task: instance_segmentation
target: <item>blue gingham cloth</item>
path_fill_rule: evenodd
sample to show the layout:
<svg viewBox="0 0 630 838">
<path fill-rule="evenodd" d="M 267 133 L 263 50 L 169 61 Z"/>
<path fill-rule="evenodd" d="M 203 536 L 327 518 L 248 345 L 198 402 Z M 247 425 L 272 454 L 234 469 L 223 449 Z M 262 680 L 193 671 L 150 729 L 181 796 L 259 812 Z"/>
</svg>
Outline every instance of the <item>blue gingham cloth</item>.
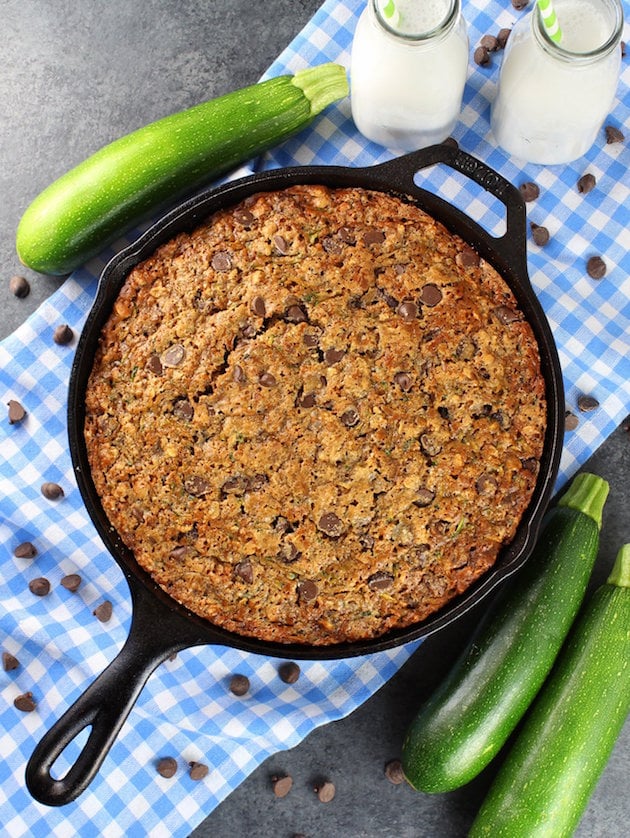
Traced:
<svg viewBox="0 0 630 838">
<path fill-rule="evenodd" d="M 267 756 L 296 744 L 316 727 L 348 714 L 373 694 L 412 654 L 417 644 L 348 661 L 304 662 L 298 683 L 288 686 L 278 676 L 278 660 L 211 646 L 187 649 L 153 673 L 94 782 L 78 800 L 57 810 L 34 803 L 24 786 L 24 767 L 38 740 L 116 655 L 128 634 L 131 616 L 130 599 L 121 571 L 102 545 L 89 520 L 74 482 L 66 436 L 66 391 L 76 338 L 68 347 L 52 342 L 53 328 L 65 322 L 78 334 L 94 297 L 98 275 L 109 257 L 140 231 L 134 231 L 70 278 L 28 321 L 0 345 L 0 392 L 2 404 L 16 398 L 29 411 L 24 423 L 0 422 L 0 633 L 2 649 L 18 658 L 19 668 L 0 674 L 0 824 L 9 836 L 185 836 Z M 471 56 L 482 35 L 512 26 L 519 15 L 507 0 L 464 0 L 463 11 L 469 27 L 471 59 L 461 118 L 453 134 L 463 149 L 481 158 L 515 184 L 531 180 L 540 185 L 540 197 L 527 207 L 530 220 L 549 229 L 552 240 L 543 249 L 528 243 L 530 276 L 551 324 L 558 346 L 565 379 L 567 407 L 580 417 L 577 429 L 567 434 L 558 485 L 566 481 L 630 411 L 630 62 L 625 58 L 617 98 L 608 121 L 626 133 L 626 143 L 606 145 L 603 133 L 585 157 L 565 167 L 522 166 L 496 147 L 489 132 L 489 106 L 498 78 L 500 54 L 493 56 L 489 67 L 476 67 Z M 367 142 L 354 129 L 348 99 L 324 113 L 308 130 L 256 162 L 256 169 L 310 163 L 367 165 L 388 159 L 394 154 Z M 269 77 L 329 60 L 349 65 L 351 40 L 364 0 L 329 0 L 270 68 Z M 433 170 L 428 184 L 493 232 L 500 224 L 500 214 L 476 188 L 451 172 Z M 235 672 L 248 675 L 252 687 L 247 697 L 235 698 L 227 687 Z M 603 280 L 593 280 L 586 274 L 586 260 L 597 253 L 609 267 Z M 178 774 L 167 780 L 156 773 L 156 759 L 170 755 L 178 759 Z M 52 581 L 51 593 L 41 599 L 29 593 L 28 582 L 39 575 Z M 66 495 L 57 501 L 46 500 L 39 489 L 43 481 L 59 482 Z M 200 761 L 211 767 L 206 779 L 195 783 L 186 773 L 189 761 Z M 597 177 L 597 188 L 585 196 L 577 193 L 577 179 L 588 170 Z M 23 541 L 33 541 L 39 553 L 33 560 L 15 558 L 12 551 Z M 27 714 L 13 707 L 15 697 L 31 691 L 37 708 Z M 62 576 L 77 571 L 84 582 L 75 594 L 60 586 Z M 105 599 L 114 603 L 112 619 L 100 623 L 92 612 Z M 597 398 L 598 409 L 581 415 L 576 402 L 581 393 Z"/>
</svg>

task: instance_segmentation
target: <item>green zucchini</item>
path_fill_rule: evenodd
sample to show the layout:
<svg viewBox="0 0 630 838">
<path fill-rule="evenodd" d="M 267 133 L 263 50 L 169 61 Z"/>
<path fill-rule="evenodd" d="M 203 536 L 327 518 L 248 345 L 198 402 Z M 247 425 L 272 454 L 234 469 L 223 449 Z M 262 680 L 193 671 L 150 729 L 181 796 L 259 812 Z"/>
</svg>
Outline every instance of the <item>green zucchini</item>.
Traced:
<svg viewBox="0 0 630 838">
<path fill-rule="evenodd" d="M 402 748 L 402 762 L 405 777 L 413 787 L 422 792 L 446 792 L 462 786 L 479 774 L 499 751 L 526 711 L 548 674 L 581 604 L 598 551 L 602 511 L 609 489 L 607 482 L 594 475 L 582 474 L 577 476 L 557 505 L 547 512 L 533 552 L 523 569 L 509 580 L 446 678 L 422 707 L 409 726 Z"/>
<path fill-rule="evenodd" d="M 37 272 L 62 275 L 74 270 L 112 241 L 159 209 L 193 191 L 239 164 L 274 146 L 308 125 L 325 107 L 349 94 L 346 70 L 340 64 L 328 63 L 249 86 L 156 121 L 107 145 L 55 181 L 36 197 L 23 214 L 16 232 L 16 249 L 21 262 Z"/>
<path fill-rule="evenodd" d="M 608 581 L 597 589 L 578 618 L 550 676 L 528 714 L 524 724 L 497 775 L 471 829 L 471 838 L 506 836 L 510 838 L 561 838 L 572 835 L 581 818 L 630 710 L 630 543 L 620 549 Z"/>
</svg>

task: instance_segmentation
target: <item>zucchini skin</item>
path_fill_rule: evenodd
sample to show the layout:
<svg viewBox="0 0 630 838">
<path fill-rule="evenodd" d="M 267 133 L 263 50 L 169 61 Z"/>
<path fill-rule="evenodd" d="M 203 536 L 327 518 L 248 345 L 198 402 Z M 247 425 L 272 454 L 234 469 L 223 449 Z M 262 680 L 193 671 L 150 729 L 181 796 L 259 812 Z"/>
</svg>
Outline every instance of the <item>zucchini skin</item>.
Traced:
<svg viewBox="0 0 630 838">
<path fill-rule="evenodd" d="M 321 109 L 347 93 L 346 71 L 338 64 L 324 64 L 293 75 L 284 75 L 234 91 L 151 123 L 105 146 L 55 181 L 36 197 L 23 214 L 16 231 L 16 249 L 21 262 L 37 272 L 60 275 L 70 273 L 123 233 L 168 204 L 188 194 L 239 164 L 274 146 L 308 125 Z"/>
<path fill-rule="evenodd" d="M 558 506 L 547 513 L 533 553 L 524 568 L 508 582 L 447 677 L 423 706 L 409 727 L 402 749 L 403 770 L 409 783 L 421 792 L 442 792 L 454 790 L 470 781 L 482 771 L 499 751 L 526 711 L 548 674 L 582 602 L 599 547 L 599 526 L 594 518 L 574 508 Z"/>
<path fill-rule="evenodd" d="M 502 765 L 469 833 L 472 838 L 483 836 L 509 836 L 513 838 L 561 838 L 572 835 L 581 818 L 630 710 L 630 587 L 612 584 L 610 579 L 595 592 L 578 618 L 551 674 L 528 715 L 520 733 Z M 628 554 L 626 575 L 630 569 L 630 552 Z"/>
</svg>

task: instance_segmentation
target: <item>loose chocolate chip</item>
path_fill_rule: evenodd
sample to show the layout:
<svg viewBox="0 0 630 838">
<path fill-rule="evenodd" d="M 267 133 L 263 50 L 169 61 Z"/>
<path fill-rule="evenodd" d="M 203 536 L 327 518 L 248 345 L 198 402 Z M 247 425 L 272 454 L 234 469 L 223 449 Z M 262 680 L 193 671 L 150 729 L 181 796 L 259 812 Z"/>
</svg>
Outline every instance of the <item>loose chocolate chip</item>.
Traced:
<svg viewBox="0 0 630 838">
<path fill-rule="evenodd" d="M 473 267 L 478 267 L 480 264 L 480 256 L 472 247 L 464 247 L 456 256 L 456 262 L 458 266 L 466 268 Z"/>
<path fill-rule="evenodd" d="M 185 490 L 190 494 L 196 497 L 200 497 L 208 493 L 212 487 L 209 481 L 203 477 L 198 475 L 194 475 L 184 479 L 183 484 Z"/>
<path fill-rule="evenodd" d="M 264 372 L 259 375 L 259 381 L 260 385 L 264 387 L 271 388 L 275 386 L 277 382 L 275 377 L 272 373 L 268 372 Z"/>
<path fill-rule="evenodd" d="M 35 710 L 36 704 L 32 692 L 28 691 L 18 696 L 14 699 L 14 706 L 19 710 L 23 712 L 31 712 Z"/>
<path fill-rule="evenodd" d="M 428 307 L 433 307 L 437 305 L 441 302 L 443 296 L 441 291 L 434 283 L 427 283 L 422 288 L 420 292 L 420 301 Z"/>
<path fill-rule="evenodd" d="M 340 361 L 345 355 L 345 350 L 329 349 L 324 352 L 324 360 L 327 365 L 330 366 Z"/>
<path fill-rule="evenodd" d="M 171 346 L 160 355 L 160 361 L 163 367 L 171 368 L 175 368 L 181 365 L 185 358 L 186 352 L 184 347 L 180 344 L 175 344 Z"/>
<path fill-rule="evenodd" d="M 309 332 L 305 332 L 302 338 L 304 345 L 310 348 L 316 348 L 319 343 L 319 336 L 317 333 Z"/>
<path fill-rule="evenodd" d="M 591 173 L 586 173 L 580 177 L 577 183 L 577 188 L 580 193 L 586 194 L 593 190 L 596 185 L 596 180 L 595 176 Z"/>
<path fill-rule="evenodd" d="M 385 234 L 383 231 L 377 230 L 372 229 L 365 232 L 363 236 L 363 243 L 367 245 L 376 244 L 382 243 L 385 239 Z"/>
<path fill-rule="evenodd" d="M 10 400 L 8 403 L 8 420 L 11 425 L 19 423 L 26 417 L 26 411 L 22 405 L 16 400 Z"/>
<path fill-rule="evenodd" d="M 56 327 L 53 334 L 53 341 L 59 345 L 68 345 L 72 340 L 74 335 L 70 325 L 64 324 Z"/>
<path fill-rule="evenodd" d="M 218 251 L 213 256 L 211 263 L 213 269 L 218 272 L 222 272 L 229 271 L 232 266 L 232 261 L 230 253 L 227 251 Z"/>
<path fill-rule="evenodd" d="M 411 389 L 412 385 L 412 381 L 411 376 L 406 372 L 402 371 L 394 374 L 394 381 L 400 388 L 403 392 L 407 392 Z"/>
<path fill-rule="evenodd" d="M 494 495 L 498 486 L 496 478 L 492 475 L 488 474 L 483 474 L 476 480 L 476 489 L 479 495 Z"/>
<path fill-rule="evenodd" d="M 590 412 L 595 410 L 599 407 L 599 403 L 597 399 L 592 396 L 584 394 L 580 394 L 577 400 L 577 406 L 581 412 Z"/>
<path fill-rule="evenodd" d="M 336 538 L 342 535 L 344 531 L 344 525 L 341 519 L 333 512 L 327 512 L 322 515 L 319 520 L 317 526 L 320 531 L 332 538 Z"/>
<path fill-rule="evenodd" d="M 401 759 L 393 759 L 386 763 L 384 772 L 387 779 L 394 784 L 401 784 L 405 779 Z"/>
<path fill-rule="evenodd" d="M 475 63 L 479 66 L 487 66 L 490 62 L 490 56 L 489 51 L 486 46 L 479 45 L 475 50 L 473 56 Z"/>
<path fill-rule="evenodd" d="M 282 681 L 288 684 L 293 684 L 297 682 L 301 673 L 299 665 L 294 662 L 287 662 L 280 665 L 278 672 Z"/>
<path fill-rule="evenodd" d="M 497 36 L 498 49 L 504 49 L 511 33 L 511 28 L 501 28 Z"/>
<path fill-rule="evenodd" d="M 310 408 L 316 405 L 316 397 L 315 393 L 309 393 L 303 395 L 298 401 L 297 406 L 305 408 Z"/>
<path fill-rule="evenodd" d="M 586 267 L 588 275 L 592 278 L 598 280 L 603 278 L 607 272 L 606 264 L 602 258 L 598 255 L 589 257 Z"/>
<path fill-rule="evenodd" d="M 502 325 L 508 325 L 521 319 L 518 311 L 506 305 L 502 305 L 494 309 L 493 312 Z"/>
<path fill-rule="evenodd" d="M 249 481 L 246 475 L 242 474 L 235 474 L 225 480 L 221 486 L 221 492 L 225 495 L 231 494 L 241 496 L 249 489 Z"/>
<path fill-rule="evenodd" d="M 481 39 L 479 44 L 484 47 L 490 52 L 496 51 L 499 47 L 498 37 L 489 34 L 485 34 Z"/>
<path fill-rule="evenodd" d="M 276 776 L 272 777 L 272 786 L 275 796 L 279 798 L 284 798 L 290 791 L 293 785 L 293 778 L 287 775 L 282 776 Z"/>
<path fill-rule="evenodd" d="M 266 316 L 266 305 L 264 299 L 260 296 L 255 296 L 251 302 L 250 307 L 252 312 L 257 316 L 263 318 Z"/>
<path fill-rule="evenodd" d="M 606 125 L 605 130 L 606 140 L 607 144 L 611 144 L 620 143 L 624 141 L 625 137 L 621 130 L 616 127 L 611 125 Z"/>
<path fill-rule="evenodd" d="M 397 312 L 402 319 L 409 322 L 415 320 L 418 315 L 418 306 L 414 301 L 408 300 L 404 300 L 397 306 Z"/>
<path fill-rule="evenodd" d="M 30 285 L 27 279 L 23 276 L 19 275 L 14 275 L 9 282 L 9 288 L 11 293 L 18 298 L 26 298 L 30 292 Z"/>
<path fill-rule="evenodd" d="M 147 369 L 152 373 L 156 375 L 162 375 L 163 371 L 162 362 L 157 354 L 152 354 L 149 358 L 146 365 Z"/>
<path fill-rule="evenodd" d="M 79 574 L 74 573 L 68 574 L 62 577 L 60 584 L 67 590 L 71 592 L 76 592 L 80 586 L 82 580 Z"/>
<path fill-rule="evenodd" d="M 19 661 L 15 656 L 10 653 L 3 651 L 2 656 L 2 660 L 3 668 L 5 672 L 13 671 L 19 667 Z"/>
<path fill-rule="evenodd" d="M 570 411 L 565 411 L 565 430 L 570 431 L 575 430 L 579 424 L 579 420 L 577 416 Z"/>
<path fill-rule="evenodd" d="M 191 761 L 189 764 L 189 777 L 195 781 L 199 781 L 203 779 L 208 775 L 209 771 L 208 766 L 202 763 L 195 761 Z"/>
<path fill-rule="evenodd" d="M 535 200 L 539 197 L 540 191 L 536 183 L 531 182 L 526 182 L 520 185 L 519 189 L 522 197 L 525 202 L 531 202 Z"/>
<path fill-rule="evenodd" d="M 35 596 L 42 597 L 49 594 L 51 587 L 49 580 L 43 577 L 37 577 L 29 582 L 28 586 L 30 590 Z"/>
<path fill-rule="evenodd" d="M 250 559 L 244 559 L 237 563 L 234 569 L 235 576 L 248 584 L 252 583 L 254 578 L 253 569 Z"/>
<path fill-rule="evenodd" d="M 517 10 L 521 10 L 525 8 L 528 4 L 529 0 L 512 0 L 512 4 L 513 8 Z"/>
<path fill-rule="evenodd" d="M 41 492 L 44 497 L 49 500 L 55 500 L 60 498 L 64 496 L 64 492 L 61 486 L 54 482 L 44 482 L 41 487 Z"/>
<path fill-rule="evenodd" d="M 549 231 L 546 227 L 538 225 L 534 222 L 529 222 L 533 240 L 537 246 L 544 246 L 549 242 L 550 236 Z"/>
<path fill-rule="evenodd" d="M 368 577 L 367 583 L 369 588 L 376 591 L 388 589 L 393 584 L 394 578 L 391 574 L 384 571 L 377 571 L 377 572 Z"/>
<path fill-rule="evenodd" d="M 194 414 L 194 408 L 187 399 L 178 399 L 173 406 L 173 413 L 174 417 L 187 421 L 192 421 Z"/>
<path fill-rule="evenodd" d="M 360 416 L 358 412 L 354 407 L 350 407 L 342 414 L 340 418 L 342 423 L 345 427 L 351 428 L 356 426 L 360 421 Z"/>
<path fill-rule="evenodd" d="M 163 777 L 168 779 L 173 777 L 177 770 L 177 762 L 175 758 L 168 756 L 159 759 L 156 766 L 157 772 Z"/>
<path fill-rule="evenodd" d="M 253 214 L 249 210 L 242 208 L 237 208 L 234 212 L 234 219 L 240 224 L 244 226 L 250 226 L 254 222 L 255 218 Z"/>
<path fill-rule="evenodd" d="M 308 316 L 304 308 L 299 305 L 296 304 L 289 306 L 285 314 L 285 319 L 289 322 L 295 324 L 308 321 Z"/>
<path fill-rule="evenodd" d="M 353 231 L 352 231 L 346 227 L 341 227 L 338 231 L 337 235 L 344 243 L 352 245 L 356 244 L 356 237 Z"/>
<path fill-rule="evenodd" d="M 247 676 L 240 674 L 236 674 L 231 677 L 229 687 L 230 691 L 235 695 L 240 697 L 245 695 L 250 690 L 250 682 Z"/>
<path fill-rule="evenodd" d="M 37 554 L 37 550 L 35 546 L 29 541 L 25 541 L 20 544 L 14 549 L 13 553 L 16 558 L 30 559 L 34 558 Z"/>
<path fill-rule="evenodd" d="M 331 802 L 335 796 L 336 790 L 334 784 L 329 781 L 324 781 L 315 785 L 314 790 L 317 795 L 320 802 L 325 803 Z"/>
<path fill-rule="evenodd" d="M 420 488 L 417 492 L 414 502 L 415 505 L 421 508 L 425 507 L 431 504 L 435 497 L 435 492 L 429 489 L 425 488 Z"/>
<path fill-rule="evenodd" d="M 281 255 L 286 255 L 289 248 L 286 240 L 282 235 L 276 234 L 272 238 L 273 245 L 277 252 Z"/>
<path fill-rule="evenodd" d="M 113 607 L 112 602 L 108 600 L 105 600 L 97 606 L 92 613 L 99 621 L 104 623 L 109 621 L 111 619 L 113 611 Z"/>
<path fill-rule="evenodd" d="M 297 590 L 300 601 L 308 602 L 316 598 L 318 594 L 318 588 L 316 583 L 312 580 L 303 580 L 298 586 Z"/>
</svg>

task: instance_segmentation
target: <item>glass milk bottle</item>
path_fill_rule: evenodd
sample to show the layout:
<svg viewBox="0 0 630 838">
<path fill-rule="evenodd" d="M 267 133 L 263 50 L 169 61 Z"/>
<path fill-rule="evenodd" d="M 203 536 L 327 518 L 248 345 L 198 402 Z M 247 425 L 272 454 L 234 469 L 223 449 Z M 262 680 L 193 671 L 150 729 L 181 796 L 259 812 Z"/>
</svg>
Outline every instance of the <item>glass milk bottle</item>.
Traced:
<svg viewBox="0 0 630 838">
<path fill-rule="evenodd" d="M 368 0 L 367 6 L 360 17 L 353 40 L 350 72 L 352 116 L 358 129 L 366 138 L 386 147 L 407 151 L 443 141 L 452 132 L 460 112 L 468 64 L 468 40 L 465 22 L 461 14 L 461 0 Z"/>
<path fill-rule="evenodd" d="M 554 0 L 553 5 L 560 28 L 560 39 L 558 44 L 549 35 L 538 7 L 517 23 L 509 37 L 502 64 L 497 95 L 491 109 L 491 126 L 496 141 L 507 152 L 523 161 L 546 165 L 568 163 L 582 156 L 593 144 L 613 103 L 620 73 L 621 50 L 620 43 L 623 26 L 623 13 L 620 0 Z"/>
</svg>

